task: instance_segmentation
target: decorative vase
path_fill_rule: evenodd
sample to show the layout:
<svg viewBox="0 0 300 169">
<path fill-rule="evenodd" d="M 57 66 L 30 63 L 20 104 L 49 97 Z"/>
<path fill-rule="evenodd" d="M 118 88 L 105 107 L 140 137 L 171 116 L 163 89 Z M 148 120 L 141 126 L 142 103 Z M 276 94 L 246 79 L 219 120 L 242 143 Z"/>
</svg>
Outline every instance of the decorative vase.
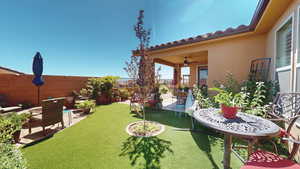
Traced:
<svg viewBox="0 0 300 169">
<path fill-rule="evenodd" d="M 236 114 L 237 114 L 238 107 L 233 107 L 227 106 L 223 104 L 222 103 L 221 108 L 222 112 L 224 117 L 228 119 L 232 119 L 236 118 Z"/>
</svg>

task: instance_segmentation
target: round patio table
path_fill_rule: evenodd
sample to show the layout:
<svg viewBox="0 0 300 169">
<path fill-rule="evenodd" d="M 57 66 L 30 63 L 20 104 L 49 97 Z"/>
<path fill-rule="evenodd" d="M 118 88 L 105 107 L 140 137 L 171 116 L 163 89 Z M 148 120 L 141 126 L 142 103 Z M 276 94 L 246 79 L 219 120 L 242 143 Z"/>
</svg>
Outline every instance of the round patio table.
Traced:
<svg viewBox="0 0 300 169">
<path fill-rule="evenodd" d="M 253 144 L 260 138 L 272 137 L 277 136 L 280 132 L 280 127 L 274 123 L 266 119 L 256 116 L 240 112 L 237 113 L 237 118 L 233 119 L 226 119 L 221 113 L 221 109 L 208 108 L 210 109 L 202 109 L 198 110 L 193 113 L 193 117 L 200 123 L 205 126 L 213 129 L 220 133 L 224 134 L 224 152 L 223 163 L 224 169 L 230 169 L 230 160 L 232 141 L 232 136 L 242 138 L 249 140 L 248 151 L 249 155 L 252 151 Z"/>
</svg>

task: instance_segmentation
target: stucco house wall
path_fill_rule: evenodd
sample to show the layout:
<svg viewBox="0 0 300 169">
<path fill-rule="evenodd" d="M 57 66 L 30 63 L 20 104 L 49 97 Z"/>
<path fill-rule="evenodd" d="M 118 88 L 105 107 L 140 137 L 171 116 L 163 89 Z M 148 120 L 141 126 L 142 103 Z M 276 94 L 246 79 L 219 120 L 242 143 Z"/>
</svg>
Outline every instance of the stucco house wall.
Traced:
<svg viewBox="0 0 300 169">
<path fill-rule="evenodd" d="M 266 35 L 257 35 L 255 36 L 249 36 L 228 40 L 216 43 L 210 45 L 208 51 L 208 86 L 212 86 L 214 80 L 224 80 L 226 73 L 229 72 L 233 74 L 238 81 L 246 80 L 248 76 L 251 62 L 254 59 L 265 57 L 265 45 Z"/>
</svg>

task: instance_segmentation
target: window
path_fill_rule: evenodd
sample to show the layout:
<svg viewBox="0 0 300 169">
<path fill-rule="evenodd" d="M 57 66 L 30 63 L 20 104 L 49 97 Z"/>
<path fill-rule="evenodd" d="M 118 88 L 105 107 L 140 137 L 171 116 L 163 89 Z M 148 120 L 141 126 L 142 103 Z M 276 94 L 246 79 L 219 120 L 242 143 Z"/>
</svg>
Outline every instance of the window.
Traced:
<svg viewBox="0 0 300 169">
<path fill-rule="evenodd" d="M 280 92 L 288 92 L 292 91 L 291 74 L 292 76 L 291 69 L 291 60 L 293 59 L 292 52 L 292 39 L 293 33 L 292 28 L 293 20 L 291 16 L 277 31 L 276 34 L 276 59 L 275 63 L 276 67 L 276 79 L 278 80 L 279 84 Z"/>
<path fill-rule="evenodd" d="M 208 70 L 207 68 L 199 67 L 198 68 L 198 86 L 208 85 L 207 84 L 208 74 Z"/>
<path fill-rule="evenodd" d="M 292 19 L 289 19 L 277 32 L 277 36 L 276 34 L 277 39 L 276 60 L 276 68 L 280 68 L 288 66 L 290 66 L 291 62 L 292 50 Z"/>
</svg>

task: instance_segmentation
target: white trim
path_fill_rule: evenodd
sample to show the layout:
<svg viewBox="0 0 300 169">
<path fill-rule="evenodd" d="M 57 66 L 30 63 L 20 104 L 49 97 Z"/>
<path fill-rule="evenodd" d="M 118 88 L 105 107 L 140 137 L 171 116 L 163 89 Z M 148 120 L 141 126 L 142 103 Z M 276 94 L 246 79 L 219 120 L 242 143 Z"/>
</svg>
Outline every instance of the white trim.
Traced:
<svg viewBox="0 0 300 169">
<path fill-rule="evenodd" d="M 298 91 L 297 90 L 297 68 L 299 68 L 300 67 L 300 63 L 297 63 L 298 59 L 299 56 L 300 58 L 299 54 L 300 46 L 299 48 L 300 42 L 299 43 L 300 39 L 300 24 L 299 26 L 300 22 L 300 6 L 299 4 L 297 9 L 296 26 L 296 48 L 294 60 L 294 64 L 297 66 L 295 66 L 294 75 L 294 92 Z"/>
<path fill-rule="evenodd" d="M 295 12 L 292 12 L 291 15 L 290 15 L 284 20 L 282 22 L 275 30 L 274 32 L 275 36 L 274 46 L 274 65 L 273 67 L 275 71 L 274 70 L 273 76 L 276 77 L 276 72 L 279 72 L 291 70 L 290 77 L 290 91 L 293 91 L 294 89 L 294 80 L 292 70 L 293 72 L 292 64 L 293 66 L 294 52 L 294 37 L 295 33 L 294 29 L 295 19 Z M 276 68 L 277 48 L 277 33 L 291 18 L 292 20 L 292 31 L 291 48 L 291 52 L 290 65 L 282 67 Z"/>
<path fill-rule="evenodd" d="M 290 65 L 291 66 L 287 66 L 281 67 L 276 69 L 276 72 L 279 72 L 291 70 L 292 66 Z"/>
</svg>

